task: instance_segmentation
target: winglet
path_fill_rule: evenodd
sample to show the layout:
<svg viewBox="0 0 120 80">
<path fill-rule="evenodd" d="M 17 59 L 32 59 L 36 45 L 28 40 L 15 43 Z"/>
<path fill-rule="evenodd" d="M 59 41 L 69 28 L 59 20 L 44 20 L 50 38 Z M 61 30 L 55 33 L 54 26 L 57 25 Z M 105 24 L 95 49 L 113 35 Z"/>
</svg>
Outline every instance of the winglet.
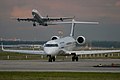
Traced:
<svg viewBox="0 0 120 80">
<path fill-rule="evenodd" d="M 1 43 L 2 50 L 4 51 L 3 43 Z"/>
<path fill-rule="evenodd" d="M 70 35 L 72 37 L 74 36 L 74 32 L 75 22 L 74 24 L 75 20 L 73 18 L 72 20 L 72 25 Z"/>
</svg>

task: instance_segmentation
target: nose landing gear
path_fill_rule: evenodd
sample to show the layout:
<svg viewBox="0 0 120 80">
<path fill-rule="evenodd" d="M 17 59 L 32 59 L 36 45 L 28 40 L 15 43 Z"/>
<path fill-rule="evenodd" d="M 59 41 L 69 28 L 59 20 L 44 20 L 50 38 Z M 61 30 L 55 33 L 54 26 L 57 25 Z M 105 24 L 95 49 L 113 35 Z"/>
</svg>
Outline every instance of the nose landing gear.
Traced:
<svg viewBox="0 0 120 80">
<path fill-rule="evenodd" d="M 49 56 L 48 62 L 55 62 L 55 56 L 47 55 L 48 58 Z"/>
<path fill-rule="evenodd" d="M 36 26 L 36 23 L 34 21 L 33 26 Z"/>
</svg>

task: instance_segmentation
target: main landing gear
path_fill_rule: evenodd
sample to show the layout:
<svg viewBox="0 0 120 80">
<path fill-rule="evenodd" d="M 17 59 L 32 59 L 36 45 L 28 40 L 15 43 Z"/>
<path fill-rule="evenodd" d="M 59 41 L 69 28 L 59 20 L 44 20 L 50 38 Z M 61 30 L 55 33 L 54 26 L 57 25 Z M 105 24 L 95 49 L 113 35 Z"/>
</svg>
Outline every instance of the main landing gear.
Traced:
<svg viewBox="0 0 120 80">
<path fill-rule="evenodd" d="M 33 26 L 36 26 L 36 23 L 34 21 Z"/>
<path fill-rule="evenodd" d="M 48 62 L 55 62 L 55 56 L 47 55 L 48 59 Z M 78 57 L 75 53 L 71 53 L 72 57 L 72 61 L 78 61 Z"/>
<path fill-rule="evenodd" d="M 78 61 L 78 57 L 75 53 L 71 53 L 72 57 L 72 61 Z"/>
<path fill-rule="evenodd" d="M 48 62 L 55 62 L 55 56 L 47 55 L 48 58 L 49 56 Z"/>
</svg>

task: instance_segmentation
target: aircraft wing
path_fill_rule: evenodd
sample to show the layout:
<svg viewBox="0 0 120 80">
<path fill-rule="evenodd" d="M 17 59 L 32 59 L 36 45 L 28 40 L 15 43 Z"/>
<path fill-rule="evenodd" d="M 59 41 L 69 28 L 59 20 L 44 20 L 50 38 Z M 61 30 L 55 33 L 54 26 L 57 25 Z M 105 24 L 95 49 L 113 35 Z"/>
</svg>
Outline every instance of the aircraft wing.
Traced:
<svg viewBox="0 0 120 80">
<path fill-rule="evenodd" d="M 80 51 L 66 51 L 66 53 L 71 54 L 72 53 L 76 53 L 76 55 L 85 54 L 96 54 L 109 53 L 120 52 L 120 50 L 89 50 L 85 51 L 84 50 Z"/>
<path fill-rule="evenodd" d="M 4 49 L 2 45 L 2 51 L 9 52 L 16 52 L 20 53 L 33 54 L 41 54 L 45 55 L 45 52 L 41 50 L 14 50 L 8 49 Z"/>
<path fill-rule="evenodd" d="M 41 18 L 45 21 L 59 21 L 60 20 L 61 21 L 71 19 L 75 18 L 73 17 L 43 17 Z"/>
<path fill-rule="evenodd" d="M 36 21 L 36 20 L 32 18 L 18 18 L 16 19 L 20 22 L 21 21 L 26 21 L 31 22 L 29 21 L 34 22 Z"/>
</svg>

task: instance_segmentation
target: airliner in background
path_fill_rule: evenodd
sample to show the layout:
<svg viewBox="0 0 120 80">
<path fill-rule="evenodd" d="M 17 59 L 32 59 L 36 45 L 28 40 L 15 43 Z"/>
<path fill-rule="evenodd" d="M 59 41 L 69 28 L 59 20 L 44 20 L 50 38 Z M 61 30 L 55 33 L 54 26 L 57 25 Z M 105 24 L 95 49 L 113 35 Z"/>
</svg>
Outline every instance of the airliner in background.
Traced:
<svg viewBox="0 0 120 80">
<path fill-rule="evenodd" d="M 41 15 L 35 8 L 34 10 L 33 8 L 32 13 L 33 18 L 18 18 L 16 19 L 20 22 L 21 21 L 26 21 L 31 22 L 29 21 L 33 22 L 33 26 L 37 26 L 36 25 L 37 22 L 38 24 L 44 26 L 53 25 L 55 25 L 49 22 L 54 21 L 61 21 L 69 19 L 73 19 L 75 17 L 50 17 L 46 16 L 46 17 L 41 16 Z"/>
<path fill-rule="evenodd" d="M 70 22 L 59 22 L 64 24 L 67 23 L 67 24 L 70 23 L 72 24 L 70 35 L 69 35 L 65 37 L 60 38 L 59 36 L 53 36 L 52 35 L 51 40 L 47 41 L 43 46 L 43 51 L 41 50 L 18 50 L 4 49 L 3 44 L 2 46 L 2 50 L 8 52 L 16 52 L 20 53 L 35 54 L 40 54 L 48 56 L 48 61 L 50 62 L 55 61 L 56 57 L 55 59 L 55 56 L 60 55 L 72 55 L 72 61 L 78 61 L 78 56 L 82 54 L 94 54 L 109 53 L 116 52 L 120 52 L 120 50 L 91 50 L 83 51 L 85 50 L 78 51 L 74 51 L 72 50 L 76 47 L 76 43 L 78 43 L 80 45 L 85 43 L 85 37 L 83 36 L 79 36 L 75 39 L 73 38 L 74 34 L 74 32 L 75 24 L 79 23 L 88 24 L 98 24 L 98 22 L 83 22 L 75 21 L 74 19 Z"/>
</svg>

